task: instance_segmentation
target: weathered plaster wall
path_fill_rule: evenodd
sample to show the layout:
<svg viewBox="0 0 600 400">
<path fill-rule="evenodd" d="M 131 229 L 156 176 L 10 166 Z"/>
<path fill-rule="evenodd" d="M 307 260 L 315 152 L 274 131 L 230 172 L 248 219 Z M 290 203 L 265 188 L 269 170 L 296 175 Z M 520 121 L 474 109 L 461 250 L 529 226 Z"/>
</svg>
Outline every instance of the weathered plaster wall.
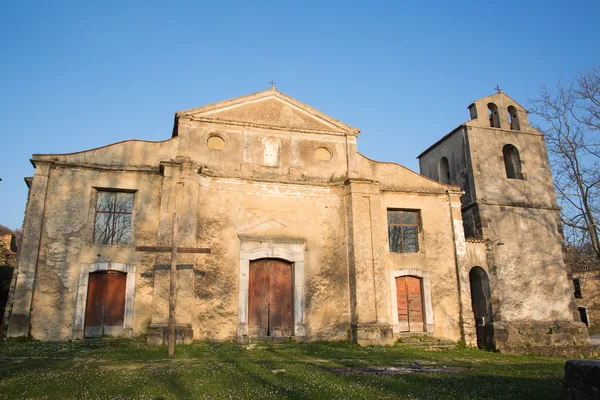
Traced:
<svg viewBox="0 0 600 400">
<path fill-rule="evenodd" d="M 521 320 L 538 321 L 573 320 L 572 310 L 569 309 L 573 291 L 564 269 L 562 249 L 556 212 L 550 210 L 508 207 L 488 207 L 486 214 L 494 221 L 489 231 L 490 237 L 502 239 L 503 246 L 492 245 L 495 262 L 490 268 L 492 291 L 498 294 L 500 312 L 504 321 L 516 321 Z"/>
<path fill-rule="evenodd" d="M 390 272 L 404 270 L 419 271 L 428 274 L 430 283 L 430 293 L 433 310 L 433 335 L 452 340 L 461 340 L 460 327 L 461 298 L 458 287 L 461 280 L 461 293 L 466 289 L 464 274 L 457 278 L 456 262 L 460 263 L 461 258 L 465 256 L 465 248 L 457 186 L 442 184 L 418 174 L 398 164 L 376 162 L 359 155 L 360 178 L 379 182 L 381 197 L 380 224 L 374 229 L 379 229 L 380 240 L 376 242 L 377 251 L 384 255 L 385 272 L 376 279 L 387 279 L 385 287 L 392 288 Z M 387 237 L 387 209 L 402 209 L 419 210 L 422 224 L 419 236 L 419 252 L 402 254 L 390 252 Z M 388 323 L 397 323 L 397 316 L 392 313 L 391 295 L 382 300 L 387 309 Z M 449 215 L 452 204 L 453 216 Z M 455 259 L 455 245 L 457 252 Z"/>
<path fill-rule="evenodd" d="M 488 255 L 492 291 L 498 294 L 498 307 L 503 321 L 549 321 L 562 320 L 573 321 L 573 296 L 564 265 L 562 249 L 563 242 L 558 211 L 543 137 L 540 133 L 504 130 L 499 128 L 468 127 L 468 131 L 482 232 L 485 238 L 504 242 L 503 246 L 492 246 L 493 252 Z M 519 151 L 525 179 L 507 179 L 501 150 L 505 144 L 513 144 Z M 491 134 L 495 140 L 489 140 Z"/>
<path fill-rule="evenodd" d="M 586 340 L 574 318 L 575 305 L 563 260 L 563 240 L 556 200 L 543 135 L 528 125 L 526 111 L 502 92 L 474 102 L 478 115 L 464 125 L 462 143 L 456 139 L 458 131 L 448 135 L 421 156 L 421 165 L 430 177 L 435 175 L 434 162 L 447 154 L 466 152 L 466 173 L 471 179 L 471 202 L 463 205 L 463 217 L 465 221 L 465 232 L 470 236 L 485 240 L 485 265 L 480 265 L 489 275 L 497 343 L 499 347 L 526 345 L 528 332 L 537 335 L 530 343 L 543 344 L 570 343 L 567 333 L 571 329 L 577 336 L 576 341 Z M 523 179 L 508 179 L 503 158 L 503 147 L 509 143 L 519 150 Z M 490 127 L 487 103 L 496 103 L 500 127 Z M 464 265 L 466 271 L 482 260 L 481 250 L 471 252 Z M 519 129 L 511 129 L 507 110 L 510 105 L 516 107 Z M 556 328 L 561 325 L 567 327 L 562 331 Z M 460 185 L 465 190 L 466 181 Z"/>
<path fill-rule="evenodd" d="M 446 136 L 444 139 L 421 155 L 419 159 L 420 173 L 432 179 L 439 181 L 440 162 L 444 156 L 449 161 L 450 184 L 459 186 L 463 193 L 460 198 L 463 209 L 463 216 L 464 230 L 466 237 L 479 237 L 481 232 L 476 210 L 467 208 L 475 201 L 476 196 L 471 164 L 471 154 L 469 150 L 469 144 L 466 135 L 466 128 L 462 125 Z"/>
<path fill-rule="evenodd" d="M 159 142 L 154 142 L 139 140 L 130 140 L 116 143 L 94 149 L 74 153 L 64 154 L 37 154 L 33 155 L 33 161 L 50 161 L 58 163 L 66 163 L 74 165 L 114 166 L 121 167 L 126 166 L 130 167 L 149 168 L 151 169 L 156 168 L 160 161 L 167 161 L 173 158 L 179 143 L 179 138 L 173 138 Z"/>
<path fill-rule="evenodd" d="M 303 134 L 263 128 L 253 128 L 211 123 L 201 123 L 185 120 L 180 124 L 179 137 L 182 142 L 179 153 L 180 156 L 187 157 L 199 163 L 206 174 L 235 177 L 244 177 L 264 180 L 320 182 L 339 181 L 345 179 L 347 168 L 345 136 L 330 134 L 303 133 Z M 279 158 L 275 166 L 265 165 L 263 152 L 265 140 L 272 140 L 279 148 Z M 221 150 L 209 149 L 205 144 L 210 136 L 219 136 L 225 140 L 226 146 Z M 316 160 L 314 151 L 320 147 L 324 147 L 330 151 L 332 158 L 328 161 Z"/>
<path fill-rule="evenodd" d="M 153 257 L 134 251 L 133 244 L 128 246 L 103 246 L 93 244 L 93 232 L 95 213 L 96 187 L 135 190 L 134 211 L 134 243 L 148 241 L 156 231 L 160 193 L 160 177 L 158 173 L 111 172 L 84 168 L 78 169 L 55 167 L 50 171 L 37 270 L 34 288 L 31 319 L 31 336 L 41 340 L 64 340 L 72 338 L 80 265 L 106 261 L 111 261 L 137 265 L 137 271 L 133 334 L 138 335 L 144 333 L 150 317 L 152 290 L 151 283 L 140 274 L 151 272 L 154 265 Z"/>
<path fill-rule="evenodd" d="M 468 126 L 468 139 L 470 147 L 473 171 L 478 198 L 482 202 L 490 202 L 529 206 L 542 205 L 551 207 L 556 205 L 556 199 L 543 135 L 539 133 L 530 133 L 492 128 L 482 128 L 474 126 Z M 525 179 L 507 179 L 502 150 L 505 144 L 512 144 L 518 149 Z"/>
<path fill-rule="evenodd" d="M 236 179 L 200 178 L 198 245 L 204 247 L 211 247 L 211 255 L 195 256 L 198 267 L 203 273 L 194 280 L 193 308 L 191 319 L 196 339 L 230 339 L 236 336 L 238 317 L 238 286 L 240 255 L 240 236 L 305 240 L 305 312 L 304 319 L 307 330 L 307 340 L 348 340 L 349 323 L 348 282 L 346 247 L 345 217 L 340 188 L 333 188 L 317 186 L 287 185 L 246 181 Z"/>
<path fill-rule="evenodd" d="M 431 195 L 387 192 L 382 195 L 382 205 L 381 212 L 385 222 L 387 209 L 407 209 L 420 211 L 421 221 L 422 226 L 419 235 L 419 251 L 415 253 L 396 253 L 390 252 L 387 240 L 381 244 L 381 249 L 385 255 L 384 259 L 387 271 L 408 269 L 420 270 L 429 274 L 431 285 L 431 297 L 433 309 L 434 336 L 456 341 L 460 340 L 459 315 L 459 302 L 451 218 L 448 203 L 448 196 L 443 194 Z M 391 321 L 398 318 L 391 313 L 390 295 L 386 304 Z M 379 228 L 387 231 L 387 225 Z M 387 272 L 386 277 L 391 276 Z"/>
</svg>

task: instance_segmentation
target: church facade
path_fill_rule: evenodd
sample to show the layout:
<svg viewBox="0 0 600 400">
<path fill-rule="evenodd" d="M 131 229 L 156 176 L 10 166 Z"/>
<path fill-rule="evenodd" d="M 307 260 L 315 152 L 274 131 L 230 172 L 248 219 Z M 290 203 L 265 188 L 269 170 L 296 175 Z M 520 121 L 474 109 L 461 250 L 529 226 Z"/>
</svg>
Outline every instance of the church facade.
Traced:
<svg viewBox="0 0 600 400">
<path fill-rule="evenodd" d="M 589 340 L 584 324 L 580 322 L 562 252 L 563 240 L 543 136 L 527 124 L 526 111 L 502 92 L 473 103 L 470 119 L 420 155 L 421 175 L 397 164 L 370 160 L 356 151 L 357 130 L 274 89 L 261 92 L 177 113 L 172 138 L 161 142 L 131 140 L 72 154 L 33 155 L 34 177 L 26 179 L 29 191 L 18 271 L 6 334 L 10 337 L 30 336 L 40 340 L 65 340 L 106 335 L 132 337 L 147 335 L 150 343 L 163 344 L 169 312 L 170 265 L 175 256 L 177 340 L 273 340 L 286 337 L 297 341 L 352 340 L 362 344 L 389 344 L 404 334 L 422 334 L 488 348 L 516 347 L 528 344 L 581 344 Z"/>
</svg>

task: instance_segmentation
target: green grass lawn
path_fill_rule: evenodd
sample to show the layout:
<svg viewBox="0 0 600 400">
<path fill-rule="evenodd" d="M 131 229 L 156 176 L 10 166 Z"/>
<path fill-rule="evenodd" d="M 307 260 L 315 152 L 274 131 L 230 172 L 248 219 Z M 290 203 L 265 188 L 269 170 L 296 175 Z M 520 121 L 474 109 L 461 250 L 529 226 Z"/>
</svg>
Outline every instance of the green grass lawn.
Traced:
<svg viewBox="0 0 600 400">
<path fill-rule="evenodd" d="M 382 347 L 361 347 L 348 343 L 290 344 L 257 344 L 252 349 L 232 343 L 199 343 L 176 347 L 176 356 L 170 360 L 165 347 L 149 347 L 139 342 L 117 341 L 87 341 L 75 343 L 4 342 L 0 346 L 0 399 L 7 399 L 508 399 L 563 399 L 561 382 L 565 359 L 506 355 L 469 349 L 428 350 L 404 346 Z M 356 366 L 391 366 L 408 367 L 415 360 L 425 367 L 467 367 L 464 371 L 456 373 L 363 374 L 335 374 L 334 369 Z"/>
</svg>

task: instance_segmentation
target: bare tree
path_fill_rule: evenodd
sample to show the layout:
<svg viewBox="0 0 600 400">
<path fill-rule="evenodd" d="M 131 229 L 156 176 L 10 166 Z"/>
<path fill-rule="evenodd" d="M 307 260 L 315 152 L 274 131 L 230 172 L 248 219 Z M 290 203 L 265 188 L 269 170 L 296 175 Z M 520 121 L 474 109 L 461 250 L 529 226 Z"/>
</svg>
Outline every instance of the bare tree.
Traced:
<svg viewBox="0 0 600 400">
<path fill-rule="evenodd" d="M 585 250 L 594 255 L 596 260 L 600 260 L 600 229 L 598 225 L 600 214 L 600 67 L 596 66 L 583 70 L 572 82 L 565 84 L 560 81 L 553 87 L 541 87 L 537 98 L 532 101 L 531 111 L 534 117 L 534 126 L 546 135 L 550 161 L 559 203 L 562 208 L 561 214 L 566 240 L 573 248 Z"/>
</svg>

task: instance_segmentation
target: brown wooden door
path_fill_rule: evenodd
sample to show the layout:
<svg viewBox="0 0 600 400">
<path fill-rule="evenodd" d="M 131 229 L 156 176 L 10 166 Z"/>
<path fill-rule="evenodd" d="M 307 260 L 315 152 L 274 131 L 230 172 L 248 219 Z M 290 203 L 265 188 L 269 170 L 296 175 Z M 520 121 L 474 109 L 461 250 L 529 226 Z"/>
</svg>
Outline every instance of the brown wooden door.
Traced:
<svg viewBox="0 0 600 400">
<path fill-rule="evenodd" d="M 284 261 L 271 259 L 264 259 L 251 262 L 250 266 L 249 287 L 248 312 L 249 336 L 291 336 L 293 332 L 293 301 L 292 278 L 292 265 Z"/>
<path fill-rule="evenodd" d="M 125 303 L 126 274 L 114 271 L 103 271 L 101 272 L 91 273 L 89 277 L 85 324 L 85 337 L 98 337 L 104 334 L 113 335 L 117 335 L 121 333 L 123 327 Z"/>
<path fill-rule="evenodd" d="M 422 295 L 421 280 L 422 279 L 410 276 L 396 277 L 396 291 L 397 297 L 398 319 L 400 331 L 424 331 L 424 322 Z"/>
</svg>

